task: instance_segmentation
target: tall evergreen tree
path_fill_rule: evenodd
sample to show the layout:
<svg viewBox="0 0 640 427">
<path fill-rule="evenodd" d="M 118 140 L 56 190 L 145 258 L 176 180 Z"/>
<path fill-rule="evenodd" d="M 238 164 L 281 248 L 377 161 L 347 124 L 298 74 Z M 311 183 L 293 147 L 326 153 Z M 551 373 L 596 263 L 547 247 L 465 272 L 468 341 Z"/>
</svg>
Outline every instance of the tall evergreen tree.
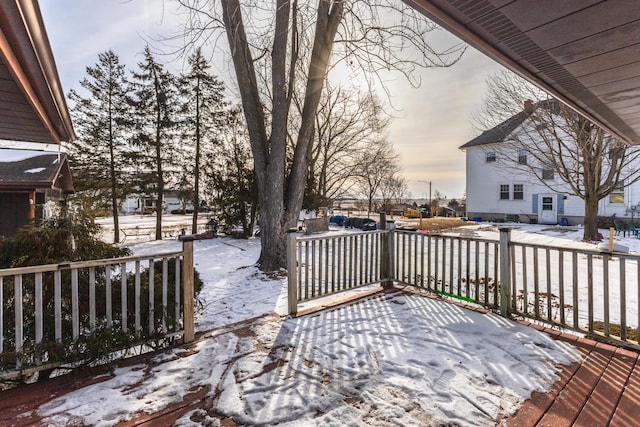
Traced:
<svg viewBox="0 0 640 427">
<path fill-rule="evenodd" d="M 201 161 L 202 157 L 203 143 L 214 144 L 219 140 L 224 121 L 226 104 L 224 100 L 224 84 L 209 72 L 210 65 L 202 54 L 201 49 L 197 48 L 193 54 L 188 58 L 189 70 L 180 78 L 180 94 L 182 98 L 182 135 L 185 141 L 192 142 L 189 146 L 192 150 L 193 166 L 193 208 L 192 233 L 197 233 L 197 223 L 200 206 Z"/>
<path fill-rule="evenodd" d="M 175 77 L 164 69 L 162 65 L 158 63 L 147 45 L 143 51 L 144 59 L 138 64 L 139 72 L 133 72 L 132 91 L 132 104 L 134 108 L 135 133 L 132 141 L 136 149 L 131 154 L 131 159 L 136 167 L 142 191 L 155 199 L 156 228 L 155 233 L 155 240 L 162 240 L 162 218 L 164 193 L 169 174 L 173 165 L 175 120 L 177 96 Z"/>
<path fill-rule="evenodd" d="M 220 148 L 215 154 L 215 158 L 210 160 L 207 165 L 214 168 L 208 171 L 210 186 L 213 191 L 212 199 L 221 219 L 228 225 L 241 224 L 244 237 L 252 236 L 258 205 L 257 187 L 248 136 L 244 122 L 241 108 L 236 108 L 229 111 L 224 134 Z"/>
<path fill-rule="evenodd" d="M 120 203 L 128 193 L 127 177 L 121 172 L 127 143 L 126 132 L 126 119 L 129 114 L 126 93 L 125 65 L 121 65 L 118 57 L 113 51 L 109 50 L 98 55 L 98 61 L 95 66 L 86 68 L 87 76 L 79 83 L 89 94 L 86 98 L 72 90 L 69 95 L 72 105 L 71 112 L 78 136 L 77 140 L 71 143 L 70 150 L 71 160 L 78 175 L 75 180 L 76 188 L 86 204 L 84 208 L 109 207 L 113 218 L 115 243 L 119 243 L 119 219 L 118 215 Z"/>
</svg>

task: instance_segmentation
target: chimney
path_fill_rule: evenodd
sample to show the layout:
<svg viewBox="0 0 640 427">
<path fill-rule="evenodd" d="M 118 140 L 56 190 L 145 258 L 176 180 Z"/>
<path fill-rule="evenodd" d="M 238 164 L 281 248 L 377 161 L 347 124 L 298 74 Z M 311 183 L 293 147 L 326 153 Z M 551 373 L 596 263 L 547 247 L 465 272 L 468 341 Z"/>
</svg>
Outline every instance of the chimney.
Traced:
<svg viewBox="0 0 640 427">
<path fill-rule="evenodd" d="M 524 101 L 524 111 L 528 113 L 532 113 L 534 110 L 534 102 L 530 99 L 528 99 Z"/>
</svg>

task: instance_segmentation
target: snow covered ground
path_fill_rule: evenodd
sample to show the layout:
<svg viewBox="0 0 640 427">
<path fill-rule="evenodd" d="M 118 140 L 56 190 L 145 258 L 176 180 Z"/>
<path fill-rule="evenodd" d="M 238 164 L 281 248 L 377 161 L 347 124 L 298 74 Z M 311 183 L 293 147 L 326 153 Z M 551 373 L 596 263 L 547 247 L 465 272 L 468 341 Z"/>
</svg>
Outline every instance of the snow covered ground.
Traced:
<svg viewBox="0 0 640 427">
<path fill-rule="evenodd" d="M 113 378 L 63 396 L 40 407 L 38 413 L 51 425 L 83 424 L 108 426 L 129 419 L 140 413 L 157 411 L 197 390 L 208 390 L 212 408 L 206 411 L 200 409 L 185 415 L 176 425 L 219 425 L 218 416 L 228 417 L 243 425 L 337 426 L 350 425 L 494 425 L 503 416 L 511 414 L 534 390 L 545 391 L 556 379 L 556 364 L 567 364 L 579 359 L 579 353 L 568 344 L 552 340 L 546 335 L 491 314 L 483 314 L 417 295 L 381 295 L 352 304 L 297 318 L 286 317 L 286 277 L 266 278 L 253 264 L 259 255 L 259 240 L 216 239 L 195 241 L 195 264 L 205 284 L 201 294 L 196 326 L 199 331 L 212 331 L 190 351 L 175 349 L 156 357 L 154 364 L 117 369 Z M 568 244 L 584 245 L 568 233 L 543 232 L 543 227 L 526 225 L 520 229 L 524 238 L 546 243 L 562 239 Z M 177 250 L 180 244 L 177 240 L 130 244 L 136 254 Z M 226 334 L 217 327 L 275 312 L 250 323 L 248 329 L 229 326 Z M 475 232 L 484 233 L 483 225 L 473 225 Z"/>
</svg>

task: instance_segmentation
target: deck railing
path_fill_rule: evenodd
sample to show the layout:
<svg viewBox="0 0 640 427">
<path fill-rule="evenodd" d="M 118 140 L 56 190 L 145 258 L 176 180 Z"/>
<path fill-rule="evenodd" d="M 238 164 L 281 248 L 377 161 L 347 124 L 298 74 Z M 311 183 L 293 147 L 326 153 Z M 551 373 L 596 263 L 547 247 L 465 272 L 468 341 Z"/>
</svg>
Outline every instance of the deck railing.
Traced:
<svg viewBox="0 0 640 427">
<path fill-rule="evenodd" d="M 640 256 L 635 255 L 512 242 L 509 228 L 501 228 L 499 240 L 414 232 L 394 229 L 371 232 L 336 234 L 320 236 L 289 236 L 289 255 L 290 313 L 295 314 L 300 302 L 372 283 L 390 281 L 427 290 L 443 296 L 481 305 L 507 316 L 521 316 L 553 325 L 586 333 L 596 338 L 639 350 L 640 322 Z"/>
<path fill-rule="evenodd" d="M 44 265 L 0 270 L 0 377 L 9 378 L 36 371 L 87 362 L 96 357 L 95 351 L 102 349 L 111 355 L 135 343 L 147 343 L 182 335 L 184 341 L 193 340 L 193 241 L 187 238 L 183 242 L 183 251 L 162 254 Z"/>
</svg>

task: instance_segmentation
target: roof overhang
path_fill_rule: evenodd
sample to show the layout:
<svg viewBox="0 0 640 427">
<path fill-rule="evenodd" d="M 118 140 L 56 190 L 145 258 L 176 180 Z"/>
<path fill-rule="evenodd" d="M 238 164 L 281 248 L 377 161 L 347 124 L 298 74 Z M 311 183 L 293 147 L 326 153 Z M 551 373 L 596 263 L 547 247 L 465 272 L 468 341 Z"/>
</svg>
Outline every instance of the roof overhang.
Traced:
<svg viewBox="0 0 640 427">
<path fill-rule="evenodd" d="M 0 139 L 49 143 L 58 143 L 75 139 L 73 128 L 37 0 L 1 0 L 0 5 Z"/>
<path fill-rule="evenodd" d="M 483 53 L 535 84 L 627 143 L 640 144 L 640 8 L 636 2 L 624 0 L 537 0 L 402 0 Z"/>
</svg>

